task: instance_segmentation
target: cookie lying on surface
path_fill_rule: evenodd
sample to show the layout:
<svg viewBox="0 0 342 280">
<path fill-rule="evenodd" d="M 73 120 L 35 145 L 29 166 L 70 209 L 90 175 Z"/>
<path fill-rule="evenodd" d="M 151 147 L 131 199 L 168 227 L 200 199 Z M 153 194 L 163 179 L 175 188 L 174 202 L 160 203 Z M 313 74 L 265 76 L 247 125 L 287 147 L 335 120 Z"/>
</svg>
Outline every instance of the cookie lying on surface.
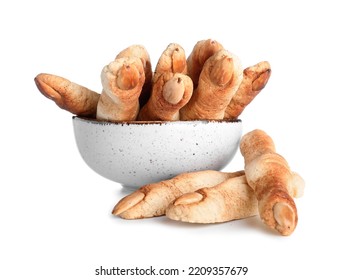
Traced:
<svg viewBox="0 0 342 280">
<path fill-rule="evenodd" d="M 215 186 L 202 188 L 194 192 L 188 193 L 181 196 L 171 203 L 166 210 L 166 216 L 170 219 L 193 223 L 217 223 L 230 221 L 232 220 L 246 218 L 252 216 L 257 215 L 258 211 L 256 198 L 252 189 L 248 186 L 245 175 L 237 174 L 241 176 L 232 177 Z"/>
<path fill-rule="evenodd" d="M 195 191 L 203 187 L 214 186 L 228 179 L 228 178 L 243 174 L 243 172 L 228 173 L 224 172 L 209 170 L 201 171 L 181 174 L 171 179 L 152 184 L 146 185 L 129 195 L 121 199 L 115 206 L 113 210 L 113 214 L 125 219 L 135 219 L 146 218 L 164 215 L 166 209 L 170 203 L 180 196 L 186 193 Z"/>
<path fill-rule="evenodd" d="M 257 129 L 245 134 L 242 138 L 240 145 L 240 149 L 245 161 L 245 168 L 246 178 L 249 185 L 255 192 L 256 197 L 258 201 L 259 214 L 263 222 L 271 228 L 276 230 L 283 235 L 290 235 L 296 227 L 298 219 L 297 209 L 294 201 L 292 197 L 299 197 L 303 194 L 304 188 L 304 180 L 298 174 L 291 171 L 287 162 L 283 157 L 275 152 L 275 147 L 273 141 L 270 136 L 263 131 Z"/>
</svg>

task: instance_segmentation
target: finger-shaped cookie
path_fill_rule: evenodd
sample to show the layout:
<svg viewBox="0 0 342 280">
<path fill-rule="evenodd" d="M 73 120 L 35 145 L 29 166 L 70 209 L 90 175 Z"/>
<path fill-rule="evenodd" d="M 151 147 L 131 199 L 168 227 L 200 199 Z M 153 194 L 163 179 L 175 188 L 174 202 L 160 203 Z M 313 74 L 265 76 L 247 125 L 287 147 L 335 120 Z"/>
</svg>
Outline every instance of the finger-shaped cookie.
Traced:
<svg viewBox="0 0 342 280">
<path fill-rule="evenodd" d="M 180 196 L 186 193 L 195 191 L 203 187 L 214 186 L 229 178 L 242 175 L 243 171 L 233 173 L 229 173 L 211 170 L 205 170 L 207 171 L 202 171 L 186 173 L 181 174 L 171 179 L 152 184 L 145 185 L 129 195 L 121 199 L 115 206 L 112 213 L 126 219 L 136 219 L 145 218 L 164 215 L 166 209 L 170 203 Z"/>
<path fill-rule="evenodd" d="M 171 219 L 184 222 L 197 223 L 217 223 L 250 217 L 258 214 L 258 204 L 253 190 L 248 186 L 245 175 L 234 177 L 232 177 L 213 187 L 207 188 L 202 188 L 194 192 L 184 194 L 171 203 L 166 210 L 166 216 Z"/>
<path fill-rule="evenodd" d="M 233 54 L 225 50 L 221 50 L 209 58 L 204 65 L 199 80 L 198 87 L 195 89 L 191 99 L 180 111 L 180 120 L 212 119 L 216 120 L 223 119 L 226 108 L 241 82 L 243 78 L 241 64 L 239 58 Z"/>
<path fill-rule="evenodd" d="M 179 44 L 175 43 L 170 43 L 167 47 L 163 52 L 159 59 L 157 64 L 155 70 L 153 77 L 153 83 L 156 83 L 160 76 L 166 73 L 178 73 L 187 74 L 187 67 L 185 51 L 184 50 Z"/>
<path fill-rule="evenodd" d="M 241 140 L 240 147 L 241 152 L 245 160 L 245 169 L 247 181 L 250 187 L 254 190 L 258 203 L 259 213 L 262 220 L 269 227 L 276 230 L 283 235 L 289 235 L 295 230 L 298 220 L 298 215 L 296 206 L 292 196 L 299 196 L 303 193 L 304 185 L 304 180 L 296 173 L 292 172 L 285 158 L 276 153 L 274 143 L 271 137 L 261 130 L 257 129 L 244 135 Z"/>
<path fill-rule="evenodd" d="M 46 97 L 54 101 L 59 107 L 72 113 L 79 116 L 91 117 L 95 117 L 96 115 L 97 104 L 100 96 L 101 95 L 85 87 L 70 81 L 62 77 L 51 74 L 42 73 L 37 75 L 34 80 L 39 91 Z"/>
<path fill-rule="evenodd" d="M 270 77 L 271 73 L 271 69 L 270 64 L 266 61 L 262 61 L 257 64 L 247 68 L 243 72 L 243 79 L 238 89 L 232 98 L 225 111 L 225 119 L 234 120 L 238 118 L 248 104 L 250 104 L 252 101 L 260 92 L 266 85 Z"/>
<path fill-rule="evenodd" d="M 125 57 L 116 59 L 108 65 L 103 68 L 101 75 L 103 90 L 99 99 L 97 110 L 97 119 L 109 121 L 129 121 L 136 120 L 139 110 L 139 98 L 145 79 L 144 68 L 141 59 L 133 56 L 131 57 Z"/>
<path fill-rule="evenodd" d="M 194 47 L 192 51 L 187 59 L 187 68 L 188 74 L 191 78 L 193 80 L 194 88 L 198 88 L 197 87 L 199 81 L 199 77 L 202 70 L 203 66 L 207 59 L 213 55 L 217 52 L 223 49 L 223 47 L 220 43 L 216 41 L 211 39 L 206 39 L 208 40 L 202 40 L 197 42 Z"/>
<path fill-rule="evenodd" d="M 178 73 L 174 74 L 169 72 L 162 74 L 159 78 L 153 85 L 153 89 L 152 94 L 148 102 L 140 111 L 138 116 L 138 120 L 151 121 L 160 121 L 158 120 L 166 121 L 179 120 L 179 111 L 190 99 L 192 95 L 193 87 L 191 79 L 187 76 L 183 74 Z"/>
</svg>

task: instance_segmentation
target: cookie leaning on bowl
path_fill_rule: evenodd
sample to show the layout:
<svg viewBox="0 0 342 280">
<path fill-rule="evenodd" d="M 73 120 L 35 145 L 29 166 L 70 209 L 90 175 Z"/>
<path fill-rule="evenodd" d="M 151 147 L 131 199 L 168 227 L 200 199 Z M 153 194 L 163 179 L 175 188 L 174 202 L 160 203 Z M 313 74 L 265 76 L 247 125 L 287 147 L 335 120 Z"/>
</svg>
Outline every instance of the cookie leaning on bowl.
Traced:
<svg viewBox="0 0 342 280">
<path fill-rule="evenodd" d="M 262 61 L 252 66 L 246 68 L 243 72 L 243 79 L 238 89 L 234 95 L 226 108 L 224 118 L 230 120 L 234 120 L 238 118 L 243 111 L 253 100 L 261 91 L 266 85 L 270 77 L 271 73 L 271 68 L 270 64 L 266 61 Z"/>
<path fill-rule="evenodd" d="M 37 75 L 34 79 L 37 87 L 42 94 L 49 99 L 53 100 L 59 107 L 71 113 L 79 116 L 90 117 L 96 117 L 97 104 L 100 96 L 100 94 L 85 87 L 75 83 L 67 79 L 53 74 L 42 73 Z"/>
</svg>

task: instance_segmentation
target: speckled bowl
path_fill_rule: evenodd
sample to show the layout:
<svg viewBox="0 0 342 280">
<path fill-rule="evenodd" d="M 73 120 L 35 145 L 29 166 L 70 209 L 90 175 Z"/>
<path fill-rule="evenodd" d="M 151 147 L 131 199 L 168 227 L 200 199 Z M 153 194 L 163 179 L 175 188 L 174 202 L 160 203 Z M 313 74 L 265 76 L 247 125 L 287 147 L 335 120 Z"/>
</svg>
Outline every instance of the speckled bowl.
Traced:
<svg viewBox="0 0 342 280">
<path fill-rule="evenodd" d="M 210 169 L 215 170 L 221 170 L 232 160 L 238 148 L 242 132 L 242 124 L 240 120 L 232 122 L 226 121 L 185 121 L 163 122 L 131 122 L 117 123 L 98 121 L 77 117 L 73 117 L 73 124 L 76 141 L 80 154 L 89 167 L 99 174 L 128 188 L 134 189 L 146 184 L 170 178 L 180 173 Z"/>
</svg>

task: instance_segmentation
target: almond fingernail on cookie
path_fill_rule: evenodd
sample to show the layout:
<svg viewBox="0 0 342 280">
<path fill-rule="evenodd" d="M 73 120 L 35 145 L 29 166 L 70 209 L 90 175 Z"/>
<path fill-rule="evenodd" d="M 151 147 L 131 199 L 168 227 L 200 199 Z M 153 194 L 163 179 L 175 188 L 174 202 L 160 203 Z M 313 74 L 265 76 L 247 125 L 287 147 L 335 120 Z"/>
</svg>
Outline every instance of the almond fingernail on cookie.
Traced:
<svg viewBox="0 0 342 280">
<path fill-rule="evenodd" d="M 187 68 L 185 51 L 184 50 L 179 44 L 175 43 L 170 43 L 167 47 L 163 52 L 159 59 L 154 72 L 153 79 L 153 83 L 156 83 L 160 76 L 166 73 L 176 73 L 187 74 Z"/>
<path fill-rule="evenodd" d="M 152 75 L 153 77 L 152 66 L 150 56 L 146 48 L 142 45 L 131 45 L 123 50 L 119 53 L 117 54 L 116 59 L 120 58 L 131 57 L 136 57 L 140 59 L 141 59 L 143 65 L 145 76 L 145 80 L 139 98 L 140 107 L 141 107 L 146 104 L 150 96 L 152 88 Z"/>
<path fill-rule="evenodd" d="M 222 182 L 215 186 L 208 188 L 202 188 L 194 192 L 185 194 L 176 199 L 166 210 L 166 216 L 171 219 L 191 223 L 218 223 L 250 217 L 258 214 L 257 200 L 253 190 L 248 185 L 245 176 L 241 175 L 242 176 L 232 177 Z"/>
<path fill-rule="evenodd" d="M 138 116 L 138 120 L 149 121 L 166 121 L 179 120 L 179 111 L 190 99 L 192 95 L 193 87 L 191 79 L 187 76 L 183 74 L 177 73 L 176 74 L 170 73 L 163 73 L 159 78 L 153 85 L 153 90 L 150 98 L 146 105 L 141 109 Z"/>
</svg>

